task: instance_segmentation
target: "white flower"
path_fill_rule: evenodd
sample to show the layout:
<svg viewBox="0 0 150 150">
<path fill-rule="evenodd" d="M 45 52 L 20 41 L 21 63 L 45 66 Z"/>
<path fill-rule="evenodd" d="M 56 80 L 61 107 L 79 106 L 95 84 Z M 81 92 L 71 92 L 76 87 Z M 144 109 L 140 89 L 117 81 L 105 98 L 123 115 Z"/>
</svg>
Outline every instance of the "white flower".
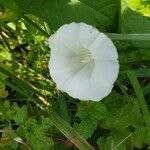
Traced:
<svg viewBox="0 0 150 150">
<path fill-rule="evenodd" d="M 110 93 L 113 87 L 113 85 L 118 75 L 119 70 L 118 57 L 117 51 L 113 43 L 105 34 L 101 33 L 95 28 L 91 26 L 84 23 L 72 23 L 70 24 L 66 24 L 59 28 L 49 39 L 49 45 L 51 49 L 51 56 L 49 64 L 50 73 L 52 78 L 56 83 L 58 88 L 63 91 L 67 93 L 71 96 L 83 100 L 88 100 L 99 101 Z"/>
</svg>

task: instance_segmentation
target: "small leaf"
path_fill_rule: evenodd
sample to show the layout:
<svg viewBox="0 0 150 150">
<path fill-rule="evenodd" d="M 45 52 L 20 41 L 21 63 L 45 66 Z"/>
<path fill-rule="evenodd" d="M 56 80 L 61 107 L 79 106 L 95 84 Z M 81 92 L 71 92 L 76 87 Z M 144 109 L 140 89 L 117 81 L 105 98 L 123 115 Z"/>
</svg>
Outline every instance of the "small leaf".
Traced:
<svg viewBox="0 0 150 150">
<path fill-rule="evenodd" d="M 86 139 L 90 137 L 91 137 L 91 136 L 96 128 L 97 126 L 97 121 L 94 119 L 88 118 L 84 120 L 82 120 L 79 124 L 75 123 L 77 124 L 74 124 L 74 128 L 80 135 Z"/>
<path fill-rule="evenodd" d="M 18 110 L 14 117 L 15 122 L 18 124 L 24 124 L 26 122 L 27 118 L 27 108 L 28 107 L 24 106 Z"/>
<path fill-rule="evenodd" d="M 96 103 L 98 102 L 93 102 L 91 106 L 88 111 L 89 111 L 89 114 L 91 118 L 95 118 L 95 119 L 99 120 L 107 118 L 108 114 L 106 106 L 100 102 Z"/>
<path fill-rule="evenodd" d="M 107 137 L 102 137 L 97 140 L 97 142 L 99 149 L 104 150 L 111 150 L 112 148 L 113 146 L 114 148 L 114 142 L 113 137 L 109 136 Z"/>
<path fill-rule="evenodd" d="M 133 139 L 134 137 L 134 145 L 139 148 L 142 148 L 143 144 L 148 142 L 145 141 L 147 141 L 146 128 L 142 126 L 138 126 L 138 128 L 136 128 L 134 135 Z"/>
<path fill-rule="evenodd" d="M 80 117 L 81 119 L 90 117 L 91 118 L 99 120 L 106 118 L 107 118 L 108 113 L 106 108 L 105 105 L 100 102 L 90 102 L 84 103 L 86 102 L 80 102 L 77 113 L 76 112 L 76 116 Z"/>
</svg>

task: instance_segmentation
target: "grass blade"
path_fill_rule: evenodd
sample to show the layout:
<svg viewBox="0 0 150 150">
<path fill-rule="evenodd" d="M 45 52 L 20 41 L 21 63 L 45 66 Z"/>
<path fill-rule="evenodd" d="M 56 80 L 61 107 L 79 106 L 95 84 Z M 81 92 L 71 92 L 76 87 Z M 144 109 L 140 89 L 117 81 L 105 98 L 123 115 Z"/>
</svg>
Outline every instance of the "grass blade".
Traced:
<svg viewBox="0 0 150 150">
<path fill-rule="evenodd" d="M 150 94 L 150 84 L 146 86 L 143 88 L 143 94 L 146 95 Z"/>
<path fill-rule="evenodd" d="M 61 116 L 64 120 L 70 124 L 71 122 L 68 110 L 67 105 L 67 101 L 65 97 L 64 98 L 64 94 L 63 96 L 59 91 L 58 96 L 58 100 L 60 112 Z"/>
<path fill-rule="evenodd" d="M 107 33 L 105 34 L 113 40 L 132 40 L 130 41 L 134 40 L 138 41 L 138 40 L 142 41 L 142 40 L 146 41 L 150 41 L 150 33 L 139 34 L 137 33 L 129 34 L 125 34 L 111 33 Z"/>
<path fill-rule="evenodd" d="M 145 77 L 148 78 L 150 77 L 150 68 L 139 68 L 141 69 L 136 69 L 130 70 L 120 71 L 120 74 L 126 74 L 128 72 L 133 71 L 137 77 L 141 78 Z"/>
<path fill-rule="evenodd" d="M 26 100 L 29 100 L 35 103 L 37 101 L 43 104 L 44 102 L 44 105 L 49 106 L 49 102 L 46 101 L 42 96 L 43 96 L 38 89 L 37 89 L 32 85 L 25 81 L 19 78 L 18 78 L 12 73 L 5 68 L 1 66 L 0 67 L 0 72 L 1 72 L 7 76 L 9 77 L 9 81 L 7 80 L 4 81 L 0 80 L 0 82 L 3 82 L 8 86 L 14 90 L 19 93 L 23 96 L 27 98 Z"/>
<path fill-rule="evenodd" d="M 83 138 L 66 122 L 60 117 L 55 113 L 52 113 L 51 116 L 52 123 L 66 136 L 69 140 L 73 143 L 81 150 L 94 150 L 94 148 Z"/>
<path fill-rule="evenodd" d="M 42 34 L 46 37 L 49 37 L 50 35 L 40 27 L 38 25 L 25 15 L 23 15 L 23 19 L 29 23 L 30 24 Z"/>
<path fill-rule="evenodd" d="M 141 108 L 145 122 L 145 123 L 147 127 L 147 131 L 149 139 L 150 141 L 150 116 L 148 108 L 146 103 L 145 100 L 142 89 L 137 79 L 137 78 L 136 74 L 132 71 L 128 71 L 127 74 L 134 89 L 134 90 L 139 102 L 139 104 Z"/>
<path fill-rule="evenodd" d="M 20 89 L 21 90 L 22 88 L 22 90 L 30 95 L 36 94 L 40 94 L 37 90 L 32 87 L 29 83 L 23 80 L 18 78 L 12 73 L 5 68 L 1 66 L 0 67 L 0 72 L 1 72 L 10 78 L 12 80 L 9 82 L 13 82 L 12 83 L 17 85 Z"/>
</svg>

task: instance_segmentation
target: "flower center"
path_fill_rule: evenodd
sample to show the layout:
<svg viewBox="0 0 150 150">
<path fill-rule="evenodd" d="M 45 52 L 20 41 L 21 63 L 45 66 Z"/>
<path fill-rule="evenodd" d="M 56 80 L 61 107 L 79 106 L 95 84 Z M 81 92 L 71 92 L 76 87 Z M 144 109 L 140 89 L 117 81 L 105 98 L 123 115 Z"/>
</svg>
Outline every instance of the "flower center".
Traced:
<svg viewBox="0 0 150 150">
<path fill-rule="evenodd" d="M 92 54 L 88 51 L 84 51 L 84 52 L 81 56 L 80 62 L 84 64 L 86 64 L 92 61 L 93 59 Z"/>
</svg>

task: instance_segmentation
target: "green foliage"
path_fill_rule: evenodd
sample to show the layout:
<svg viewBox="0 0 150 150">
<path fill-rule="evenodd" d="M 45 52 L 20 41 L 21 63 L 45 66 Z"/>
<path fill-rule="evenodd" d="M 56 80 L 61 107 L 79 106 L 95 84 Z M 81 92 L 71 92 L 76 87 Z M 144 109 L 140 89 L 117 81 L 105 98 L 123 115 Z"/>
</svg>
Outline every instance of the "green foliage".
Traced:
<svg viewBox="0 0 150 150">
<path fill-rule="evenodd" d="M 145 50 L 142 49 L 140 50 L 136 50 L 138 51 L 132 50 L 125 52 L 120 53 L 120 58 L 119 58 L 121 63 L 132 63 L 136 62 L 149 61 L 150 56 L 150 52 L 149 49 L 143 49 Z"/>
<path fill-rule="evenodd" d="M 17 132 L 22 132 L 22 134 L 21 135 L 27 139 L 27 144 L 29 144 L 30 148 L 31 146 L 33 150 L 37 150 L 46 149 L 46 150 L 53 149 L 53 140 L 49 137 L 45 135 L 47 131 L 51 126 L 51 122 L 50 120 L 45 118 L 42 123 L 43 124 L 37 124 L 37 121 L 33 119 L 29 119 L 25 124 L 26 125 L 20 128 L 19 127 Z M 23 127 L 24 133 L 20 130 L 22 130 Z"/>
<path fill-rule="evenodd" d="M 87 138 L 91 137 L 92 133 L 93 135 L 94 130 L 96 130 L 97 126 L 97 121 L 100 120 L 107 118 L 108 113 L 106 107 L 106 106 L 101 103 L 89 102 L 90 103 L 80 102 L 79 107 L 78 105 L 78 110 L 76 114 L 76 117 L 78 117 L 82 120 L 81 121 L 80 123 L 76 123 L 75 122 L 74 127 L 84 138 L 88 139 Z"/>
<path fill-rule="evenodd" d="M 146 143 L 147 141 L 148 143 L 147 139 L 146 128 L 142 126 L 140 126 L 136 129 L 134 137 L 134 143 L 138 148 L 142 148 L 142 145 Z"/>
<path fill-rule="evenodd" d="M 74 124 L 74 128 L 80 135 L 86 139 L 90 137 L 91 137 L 92 133 L 93 135 L 94 130 L 96 130 L 97 125 L 97 121 L 96 120 L 89 117 L 90 118 L 82 119 L 82 121 L 78 124 Z"/>
<path fill-rule="evenodd" d="M 24 107 L 20 108 L 14 116 L 14 119 L 17 124 L 24 124 L 27 119 L 27 107 L 26 106 L 22 106 Z"/>
<path fill-rule="evenodd" d="M 111 149 L 126 150 L 126 145 L 127 145 L 126 143 L 128 142 L 124 141 L 126 142 L 122 141 L 127 137 L 123 137 L 128 134 L 124 131 L 121 132 L 115 131 L 115 133 L 113 133 L 109 136 L 100 138 L 97 140 L 97 143 L 100 149 L 104 150 Z M 128 149 L 131 149 L 130 145 L 129 147 L 128 145 Z M 130 136 L 130 135 L 131 134 L 127 135 Z"/>
<path fill-rule="evenodd" d="M 8 96 L 8 92 L 4 89 L 6 88 L 5 84 L 4 84 L 0 82 L 0 98 L 6 98 Z"/>
<path fill-rule="evenodd" d="M 120 32 L 125 33 L 150 33 L 150 29 L 149 27 L 150 21 L 150 17 L 144 16 L 141 14 L 136 12 L 129 7 L 128 4 L 123 4 L 128 2 L 126 1 L 128 0 L 123 0 L 122 3 L 123 3 L 122 6 L 122 12 L 120 22 Z M 127 45 L 141 48 L 146 47 L 144 48 L 149 48 L 149 42 L 147 41 L 132 41 L 130 42 L 126 42 Z M 136 1 L 138 0 L 134 0 Z"/>
<path fill-rule="evenodd" d="M 4 116 L 0 119 L 3 120 L 3 123 L 13 127 L 14 125 L 18 125 L 19 126 L 16 130 L 11 128 L 6 129 L 8 128 L 3 129 L 4 131 L 3 135 L 2 133 L 2 138 L 0 141 L 1 143 L 2 141 L 1 149 L 15 149 L 19 146 L 20 146 L 15 140 L 16 137 L 19 137 L 25 140 L 26 142 L 24 146 L 27 145 L 33 149 L 37 150 L 36 149 L 40 150 L 44 148 L 45 149 L 49 150 L 50 148 L 53 149 L 54 144 L 50 134 L 48 131 L 51 128 L 52 124 L 50 119 L 48 118 L 43 118 L 41 121 L 41 123 L 38 123 L 37 120 L 28 118 L 27 116 L 28 114 L 27 107 L 25 106 L 19 108 L 15 102 L 12 106 L 11 106 L 9 102 L 7 101 L 2 105 L 1 106 L 0 111 L 2 116 Z M 7 123 L 7 119 L 8 121 L 10 118 L 11 122 Z M 12 123 L 14 120 L 15 124 Z M 6 138 L 6 143 L 5 141 Z M 13 147 L 15 146 L 16 148 Z"/>
<path fill-rule="evenodd" d="M 112 137 L 110 136 L 106 137 L 105 137 L 98 139 L 97 143 L 100 149 L 101 148 L 103 150 L 105 150 L 112 149 L 112 145 L 114 145 L 114 142 Z"/>
<path fill-rule="evenodd" d="M 103 30 L 107 30 L 109 31 L 115 26 L 116 16 L 119 6 L 119 1 L 117 0 L 100 0 L 102 1 L 94 0 L 69 0 L 71 1 L 65 0 L 60 1 L 54 0 L 49 1 L 45 0 L 44 1 L 40 1 L 32 0 L 34 1 L 27 0 L 26 3 L 22 3 L 22 1 L 20 0 L 15 0 L 15 1 L 19 6 L 20 8 L 28 13 L 30 13 L 35 15 L 41 18 L 49 24 L 49 25 L 52 29 L 56 29 L 65 23 L 74 22 L 85 22 L 89 24 L 91 24 Z"/>
<path fill-rule="evenodd" d="M 125 6 L 127 7 L 122 10 L 123 12 L 122 11 L 121 23 L 120 28 L 121 26 L 121 31 L 125 33 L 149 33 L 150 31 L 149 25 L 150 19 L 149 17 L 145 17 L 142 15 L 130 9 L 128 5 Z M 125 1 L 127 0 L 123 0 Z"/>
<path fill-rule="evenodd" d="M 150 1 L 148 0 L 139 0 L 133 1 L 129 0 L 128 3 L 129 5 L 132 9 L 137 11 L 141 13 L 146 16 L 150 16 L 150 8 L 149 10 L 150 6 Z"/>
<path fill-rule="evenodd" d="M 0 13 L 3 15 L 0 15 L 0 22 L 3 21 L 14 21 L 20 18 L 20 13 L 19 8 L 13 0 L 4 0 L 6 1 L 0 0 Z"/>
<path fill-rule="evenodd" d="M 6 129 L 6 133 L 3 133 L 0 141 L 0 149 L 3 150 L 8 150 L 13 149 L 11 150 L 16 149 L 17 149 L 18 145 L 18 143 L 13 140 L 12 140 L 15 134 L 14 132 L 7 132 L 7 131 Z"/>
<path fill-rule="evenodd" d="M 80 105 L 78 107 L 78 111 L 76 115 L 82 119 L 87 117 L 90 116 L 91 118 L 99 120 L 104 119 L 107 117 L 107 110 L 105 105 L 99 102 L 100 103 L 95 102 L 91 102 L 87 103 L 83 102 L 80 102 Z"/>
<path fill-rule="evenodd" d="M 8 96 L 8 90 L 7 92 L 6 87 L 4 83 L 0 82 L 0 99 L 5 98 Z M 5 74 L 4 76 L 4 74 L 0 72 L 0 74 L 1 80 L 5 80 L 7 78 Z M 2 63 L 5 59 L 2 57 L 1 56 L 1 51 L 0 53 L 0 57 L 1 61 L 0 59 L 0 65 L 5 65 Z"/>
</svg>

